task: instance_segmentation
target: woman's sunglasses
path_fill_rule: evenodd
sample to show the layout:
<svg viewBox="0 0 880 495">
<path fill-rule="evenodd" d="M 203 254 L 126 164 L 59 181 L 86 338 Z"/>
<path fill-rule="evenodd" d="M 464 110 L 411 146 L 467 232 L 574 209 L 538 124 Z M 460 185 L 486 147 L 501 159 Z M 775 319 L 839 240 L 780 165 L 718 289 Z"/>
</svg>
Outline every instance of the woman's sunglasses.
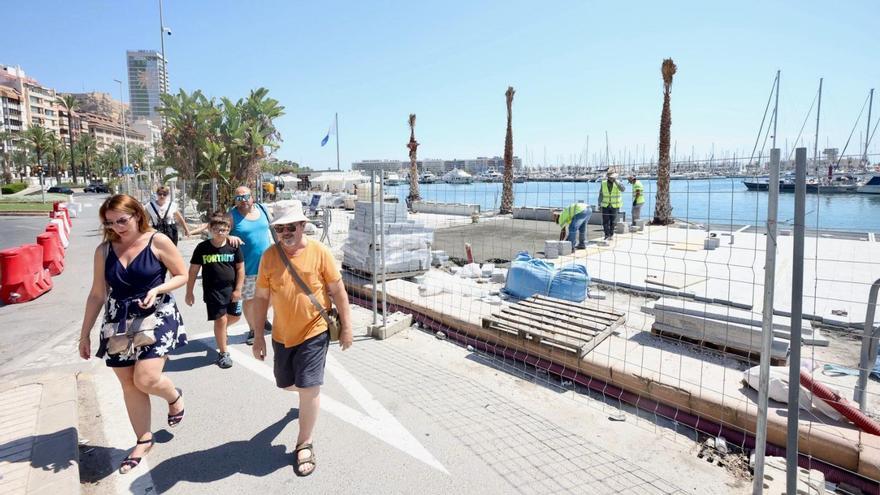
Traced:
<svg viewBox="0 0 880 495">
<path fill-rule="evenodd" d="M 128 216 L 129 217 L 123 217 L 118 219 L 114 221 L 108 221 L 106 220 L 102 222 L 105 228 L 111 228 L 115 225 L 119 226 L 123 226 L 127 224 L 132 217 Z"/>
<path fill-rule="evenodd" d="M 157 192 L 156 195 L 159 196 L 168 196 L 168 192 Z"/>
<path fill-rule="evenodd" d="M 273 226 L 274 230 L 278 233 L 282 233 L 286 231 L 289 232 L 297 232 L 297 224 L 292 223 L 290 224 L 282 224 Z"/>
<path fill-rule="evenodd" d="M 240 194 L 242 195 L 237 195 L 233 198 L 236 202 L 241 201 L 246 201 L 250 199 L 251 195 L 249 194 Z"/>
</svg>

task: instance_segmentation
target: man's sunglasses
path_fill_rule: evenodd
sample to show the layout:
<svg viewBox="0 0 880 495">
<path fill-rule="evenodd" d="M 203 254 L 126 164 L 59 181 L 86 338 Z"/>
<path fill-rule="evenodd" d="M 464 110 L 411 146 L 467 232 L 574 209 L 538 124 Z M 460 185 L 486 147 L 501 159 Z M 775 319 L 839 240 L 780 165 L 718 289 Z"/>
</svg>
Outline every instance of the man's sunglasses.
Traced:
<svg viewBox="0 0 880 495">
<path fill-rule="evenodd" d="M 286 231 L 289 232 L 296 232 L 298 227 L 294 222 L 290 224 L 284 224 L 274 225 L 273 227 L 276 233 L 282 233 Z"/>
<path fill-rule="evenodd" d="M 235 201 L 246 201 L 250 199 L 251 198 L 251 194 L 243 194 L 239 195 L 236 195 L 234 198 Z"/>
<path fill-rule="evenodd" d="M 119 226 L 123 226 L 127 224 L 132 217 L 130 216 L 126 217 L 120 218 L 115 221 L 108 221 L 106 220 L 102 222 L 105 228 L 111 228 L 115 225 Z"/>
</svg>

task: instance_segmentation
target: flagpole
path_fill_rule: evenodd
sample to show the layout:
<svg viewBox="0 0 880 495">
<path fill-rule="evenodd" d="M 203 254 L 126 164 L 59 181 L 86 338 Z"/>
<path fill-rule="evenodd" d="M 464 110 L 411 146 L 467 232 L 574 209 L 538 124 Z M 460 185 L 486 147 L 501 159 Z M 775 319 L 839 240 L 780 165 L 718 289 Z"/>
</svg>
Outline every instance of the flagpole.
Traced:
<svg viewBox="0 0 880 495">
<path fill-rule="evenodd" d="M 337 159 L 337 171 L 340 171 L 339 148 L 339 134 L 338 117 L 338 113 L 335 113 L 335 125 L 336 137 Z"/>
</svg>

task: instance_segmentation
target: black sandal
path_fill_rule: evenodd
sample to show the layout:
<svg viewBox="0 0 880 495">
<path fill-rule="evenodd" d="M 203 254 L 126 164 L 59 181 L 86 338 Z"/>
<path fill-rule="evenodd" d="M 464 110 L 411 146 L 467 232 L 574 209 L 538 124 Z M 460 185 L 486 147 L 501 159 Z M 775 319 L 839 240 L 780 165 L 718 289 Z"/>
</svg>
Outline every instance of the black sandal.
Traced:
<svg viewBox="0 0 880 495">
<path fill-rule="evenodd" d="M 169 427 L 173 428 L 177 426 L 183 419 L 185 415 L 185 410 L 181 410 L 178 414 L 168 414 L 167 420 Z M 178 397 L 173 401 L 169 403 L 169 406 L 172 406 L 176 403 L 182 398 L 183 394 L 182 390 L 179 388 L 174 388 L 178 393 Z"/>
<path fill-rule="evenodd" d="M 119 471 L 120 474 L 126 474 L 139 465 L 143 457 L 136 457 L 126 456 L 120 464 Z M 150 450 L 154 444 L 154 438 L 152 437 L 148 440 L 136 441 L 136 445 L 141 445 L 150 444 Z"/>
<path fill-rule="evenodd" d="M 294 454 L 296 460 L 296 464 L 294 468 L 295 473 L 300 477 L 304 477 L 313 473 L 316 468 L 316 461 L 313 447 L 311 443 L 305 443 L 296 447 Z M 310 453 L 309 457 L 302 459 L 299 458 L 299 452 L 307 449 Z M 311 464 L 312 468 L 307 472 L 303 472 L 303 464 Z"/>
</svg>

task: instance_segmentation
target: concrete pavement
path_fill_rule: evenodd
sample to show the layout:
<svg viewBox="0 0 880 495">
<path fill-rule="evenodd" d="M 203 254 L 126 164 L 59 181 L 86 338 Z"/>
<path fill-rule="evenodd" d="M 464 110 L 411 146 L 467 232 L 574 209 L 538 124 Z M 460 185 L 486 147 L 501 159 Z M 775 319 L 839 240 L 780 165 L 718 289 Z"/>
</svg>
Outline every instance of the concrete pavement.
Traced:
<svg viewBox="0 0 880 495">
<path fill-rule="evenodd" d="M 116 379 L 100 360 L 78 361 L 75 343 L 91 272 L 91 256 L 99 240 L 84 226 L 96 224 L 97 203 L 78 220 L 74 232 L 67 272 L 56 279 L 57 289 L 34 302 L 0 309 L 0 343 L 7 342 L 5 357 L 15 359 L 0 368 L 0 375 L 21 380 L 47 372 L 78 374 L 81 487 L 86 494 L 145 493 L 286 493 L 299 488 L 320 493 L 747 493 L 751 485 L 734 480 L 726 471 L 696 458 L 693 441 L 629 414 L 626 422 L 609 422 L 610 406 L 560 386 L 558 382 L 437 339 L 413 328 L 382 342 L 360 337 L 350 352 L 331 347 L 321 413 L 315 436 L 317 469 L 311 477 L 297 479 L 292 468 L 297 412 L 295 394 L 278 390 L 272 380 L 271 360 L 257 362 L 243 342 L 243 326 L 234 329 L 230 340 L 235 365 L 227 371 L 214 366 L 214 343 L 201 301 L 191 308 L 182 304 L 183 290 L 176 293 L 191 342 L 172 356 L 165 371 L 185 393 L 187 415 L 180 427 L 172 430 L 165 426 L 166 405 L 154 397 L 152 413 L 156 444 L 140 467 L 125 476 L 115 470 L 134 442 Z M 371 315 L 357 308 L 356 335 L 363 334 Z M 8 320 L 23 328 L 13 339 L 6 336 Z M 180 246 L 186 260 L 197 242 L 185 240 Z M 32 334 L 37 343 L 23 347 L 14 344 Z M 34 390 L 14 387 L 24 401 Z M 32 406 L 24 408 L 26 418 L 34 415 Z"/>
</svg>

